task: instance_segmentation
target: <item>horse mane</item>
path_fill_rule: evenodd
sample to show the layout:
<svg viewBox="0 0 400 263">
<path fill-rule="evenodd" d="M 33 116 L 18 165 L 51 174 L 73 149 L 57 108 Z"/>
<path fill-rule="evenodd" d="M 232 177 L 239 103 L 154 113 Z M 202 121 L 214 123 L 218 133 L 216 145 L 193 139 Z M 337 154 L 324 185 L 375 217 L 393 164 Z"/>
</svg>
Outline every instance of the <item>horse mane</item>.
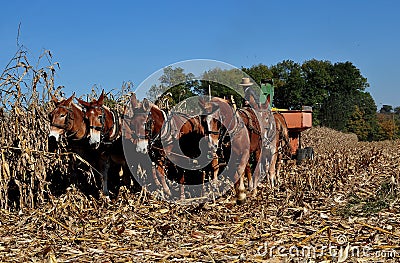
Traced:
<svg viewBox="0 0 400 263">
<path fill-rule="evenodd" d="M 211 102 L 213 102 L 217 103 L 220 109 L 223 114 L 231 113 L 233 118 L 235 117 L 235 111 L 231 105 L 228 100 L 217 97 L 213 97 L 211 100 Z"/>
</svg>

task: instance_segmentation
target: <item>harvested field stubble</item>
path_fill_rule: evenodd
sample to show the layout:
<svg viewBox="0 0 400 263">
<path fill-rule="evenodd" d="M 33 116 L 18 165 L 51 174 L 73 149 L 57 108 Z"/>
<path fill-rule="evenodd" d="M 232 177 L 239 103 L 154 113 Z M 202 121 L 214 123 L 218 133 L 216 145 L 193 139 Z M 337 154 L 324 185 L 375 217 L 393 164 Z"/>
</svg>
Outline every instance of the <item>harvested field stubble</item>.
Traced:
<svg viewBox="0 0 400 263">
<path fill-rule="evenodd" d="M 51 262 L 143 262 L 147 261 L 222 262 L 257 261 L 294 262 L 308 257 L 329 262 L 356 262 L 367 259 L 394 262 L 398 260 L 400 232 L 398 194 L 400 142 L 357 142 L 354 136 L 340 133 L 324 128 L 314 128 L 304 134 L 304 143 L 315 148 L 316 158 L 299 166 L 289 164 L 284 167 L 280 181 L 280 189 L 274 192 L 262 185 L 258 197 L 250 198 L 244 206 L 231 205 L 231 195 L 219 199 L 216 204 L 210 203 L 198 206 L 182 206 L 155 200 L 144 192 L 135 195 L 122 191 L 117 201 L 109 203 L 89 198 L 72 187 L 62 196 L 55 198 L 35 209 L 25 209 L 18 213 L 1 210 L 0 260 L 13 262 L 44 260 Z M 354 254 L 357 248 L 360 254 Z M 308 256 L 307 249 L 312 249 Z"/>
</svg>

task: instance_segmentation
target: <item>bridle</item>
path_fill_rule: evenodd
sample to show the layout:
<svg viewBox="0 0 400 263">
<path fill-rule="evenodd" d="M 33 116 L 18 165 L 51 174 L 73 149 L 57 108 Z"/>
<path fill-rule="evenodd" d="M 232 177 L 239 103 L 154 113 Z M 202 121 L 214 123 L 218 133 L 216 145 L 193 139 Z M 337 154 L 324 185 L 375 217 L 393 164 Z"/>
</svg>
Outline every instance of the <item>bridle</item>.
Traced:
<svg viewBox="0 0 400 263">
<path fill-rule="evenodd" d="M 136 130 L 137 129 L 132 130 L 132 134 L 131 135 L 132 139 L 137 139 L 135 140 L 144 139 L 151 140 L 152 138 L 152 132 L 154 121 L 152 117 L 151 112 L 147 112 L 139 108 L 132 114 L 137 115 L 147 115 L 147 117 L 144 123 L 145 133 L 144 135 L 138 134 Z"/>
<path fill-rule="evenodd" d="M 89 121 L 89 129 L 93 129 L 101 132 L 102 136 L 104 132 L 105 120 L 104 122 L 105 116 L 105 111 L 103 107 L 102 106 L 98 107 L 100 106 L 93 106 L 91 107 L 96 109 L 100 108 L 102 113 L 100 117 L 100 122 L 101 126 L 99 126 L 91 125 Z"/>
<path fill-rule="evenodd" d="M 111 115 L 113 119 L 113 123 L 110 128 L 106 130 L 105 127 L 105 121 L 106 115 L 105 113 L 106 109 L 102 106 L 93 106 L 90 108 L 99 109 L 101 110 L 100 122 L 101 126 L 91 125 L 89 120 L 89 129 L 93 129 L 100 132 L 100 141 L 103 143 L 111 143 L 116 140 L 119 136 L 120 132 L 120 128 L 118 114 L 115 110 L 109 110 Z M 114 136 L 108 138 L 108 142 L 104 142 L 106 135 L 110 133 L 114 127 L 116 127 L 116 131 Z"/>
<path fill-rule="evenodd" d="M 72 137 L 76 135 L 78 131 L 70 131 L 70 130 L 72 127 L 72 122 L 74 119 L 72 112 L 74 112 L 73 111 L 70 105 L 69 107 L 62 105 L 57 106 L 57 108 L 62 108 L 66 110 L 67 110 L 67 115 L 66 113 L 64 124 L 61 124 L 53 123 L 53 119 L 51 117 L 51 121 L 50 126 L 65 130 L 67 138 Z M 49 114 L 52 116 L 52 113 Z"/>
</svg>

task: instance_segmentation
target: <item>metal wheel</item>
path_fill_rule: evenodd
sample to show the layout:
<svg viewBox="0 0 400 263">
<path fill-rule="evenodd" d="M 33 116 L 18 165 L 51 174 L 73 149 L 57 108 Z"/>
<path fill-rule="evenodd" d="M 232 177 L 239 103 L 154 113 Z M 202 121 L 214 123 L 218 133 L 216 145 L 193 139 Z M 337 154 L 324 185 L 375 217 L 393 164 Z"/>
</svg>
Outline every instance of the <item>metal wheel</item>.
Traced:
<svg viewBox="0 0 400 263">
<path fill-rule="evenodd" d="M 303 149 L 299 148 L 298 150 L 297 148 L 296 155 L 296 164 L 298 164 L 298 165 L 302 163 L 302 162 L 306 157 L 306 149 Z"/>
<path fill-rule="evenodd" d="M 312 147 L 307 147 L 303 149 L 306 151 L 306 158 L 310 160 L 313 160 L 314 158 L 314 151 Z"/>
</svg>

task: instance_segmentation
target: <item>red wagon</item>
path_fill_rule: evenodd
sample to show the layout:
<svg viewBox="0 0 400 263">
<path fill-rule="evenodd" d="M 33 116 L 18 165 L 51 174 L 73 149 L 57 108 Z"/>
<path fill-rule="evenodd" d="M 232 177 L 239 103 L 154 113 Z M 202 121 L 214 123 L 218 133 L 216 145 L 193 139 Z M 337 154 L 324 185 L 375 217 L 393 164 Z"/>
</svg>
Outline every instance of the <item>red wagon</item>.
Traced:
<svg viewBox="0 0 400 263">
<path fill-rule="evenodd" d="M 301 140 L 301 133 L 306 130 L 312 127 L 312 111 L 311 107 L 303 107 L 303 110 L 291 110 L 273 109 L 273 111 L 279 112 L 284 116 L 289 132 L 290 142 L 292 149 L 292 158 L 297 160 L 299 164 L 304 158 L 313 159 L 314 155 L 314 152 L 312 147 L 301 148 L 302 143 Z"/>
</svg>

